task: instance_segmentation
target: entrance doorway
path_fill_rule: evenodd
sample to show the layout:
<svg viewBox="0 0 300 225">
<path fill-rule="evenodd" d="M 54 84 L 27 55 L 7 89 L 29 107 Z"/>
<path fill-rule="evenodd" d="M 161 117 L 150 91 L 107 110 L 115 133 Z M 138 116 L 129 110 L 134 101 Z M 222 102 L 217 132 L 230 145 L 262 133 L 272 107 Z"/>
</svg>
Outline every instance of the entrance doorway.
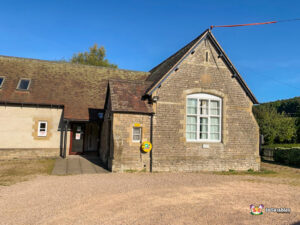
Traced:
<svg viewBox="0 0 300 225">
<path fill-rule="evenodd" d="M 73 123 L 71 127 L 71 137 L 70 150 L 69 154 L 81 154 L 83 153 L 84 139 L 85 124 L 81 123 Z"/>
<path fill-rule="evenodd" d="M 71 135 L 69 155 L 79 155 L 83 154 L 94 155 L 98 155 L 99 144 L 100 140 L 100 127 L 98 122 L 90 122 L 86 123 L 72 123 L 71 126 Z"/>
<path fill-rule="evenodd" d="M 100 131 L 98 123 L 94 122 L 89 122 L 91 123 L 86 124 L 85 131 L 85 136 L 84 151 L 87 152 L 95 152 L 97 151 L 99 147 L 100 135 Z"/>
</svg>

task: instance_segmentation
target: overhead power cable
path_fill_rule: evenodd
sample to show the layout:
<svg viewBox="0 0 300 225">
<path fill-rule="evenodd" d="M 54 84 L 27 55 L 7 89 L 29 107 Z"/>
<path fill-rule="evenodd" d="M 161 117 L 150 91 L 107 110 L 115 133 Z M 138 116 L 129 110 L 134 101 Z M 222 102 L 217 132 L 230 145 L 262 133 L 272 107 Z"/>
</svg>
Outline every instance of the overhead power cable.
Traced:
<svg viewBox="0 0 300 225">
<path fill-rule="evenodd" d="M 230 27 L 237 27 L 246 26 L 261 25 L 272 24 L 284 22 L 288 22 L 299 21 L 300 19 L 300 18 L 296 18 L 292 19 L 288 19 L 284 20 L 272 21 L 267 22 L 255 23 L 242 24 L 228 25 L 211 25 L 210 27 L 211 31 L 213 28 Z"/>
</svg>

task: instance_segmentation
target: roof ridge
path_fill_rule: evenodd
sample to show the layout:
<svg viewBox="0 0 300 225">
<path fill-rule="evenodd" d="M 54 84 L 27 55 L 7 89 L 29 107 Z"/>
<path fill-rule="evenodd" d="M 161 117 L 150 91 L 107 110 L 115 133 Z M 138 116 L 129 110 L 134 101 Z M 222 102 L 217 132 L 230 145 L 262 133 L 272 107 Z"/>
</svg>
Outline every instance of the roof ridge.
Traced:
<svg viewBox="0 0 300 225">
<path fill-rule="evenodd" d="M 150 83 L 148 84 L 152 83 L 152 81 L 140 80 L 132 80 L 118 79 L 108 79 L 110 83 L 111 82 L 116 82 L 131 83 Z"/>
<path fill-rule="evenodd" d="M 149 72 L 145 71 L 141 71 L 125 69 L 115 68 L 100 66 L 89 65 L 74 63 L 69 62 L 65 61 L 48 60 L 31 58 L 21 57 L 12 56 L 0 55 L 0 58 L 13 59 L 20 60 L 24 60 L 40 62 L 56 64 L 64 64 L 69 66 L 86 67 L 91 67 L 95 68 L 104 69 L 115 70 L 132 72 L 149 74 Z"/>
</svg>

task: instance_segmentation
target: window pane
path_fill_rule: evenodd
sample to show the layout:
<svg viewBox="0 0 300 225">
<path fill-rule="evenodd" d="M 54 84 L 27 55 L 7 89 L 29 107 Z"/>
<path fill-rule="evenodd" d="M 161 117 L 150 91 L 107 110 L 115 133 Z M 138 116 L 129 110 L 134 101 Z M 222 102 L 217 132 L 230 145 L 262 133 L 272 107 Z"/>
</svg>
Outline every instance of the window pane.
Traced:
<svg viewBox="0 0 300 225">
<path fill-rule="evenodd" d="M 211 108 L 219 108 L 219 102 L 217 101 L 211 101 L 211 106 L 210 104 Z"/>
<path fill-rule="evenodd" d="M 217 101 L 211 101 L 210 104 L 210 114 L 213 115 L 219 115 L 220 113 L 219 102 Z"/>
<path fill-rule="evenodd" d="M 204 117 L 201 117 L 200 120 L 200 124 L 206 124 L 207 126 L 208 122 L 208 118 Z"/>
<path fill-rule="evenodd" d="M 140 135 L 133 135 L 133 140 L 137 141 L 140 140 Z"/>
<path fill-rule="evenodd" d="M 187 132 L 196 132 L 197 131 L 197 127 L 196 124 L 194 125 L 187 125 Z"/>
<path fill-rule="evenodd" d="M 188 99 L 188 106 L 198 107 L 197 106 L 197 99 Z"/>
<path fill-rule="evenodd" d="M 188 99 L 187 113 L 190 114 L 197 114 L 197 99 Z"/>
<path fill-rule="evenodd" d="M 200 125 L 200 132 L 208 132 L 208 126 L 206 125 Z"/>
<path fill-rule="evenodd" d="M 142 128 L 133 128 L 133 134 L 135 135 L 139 135 L 140 133 L 140 129 Z"/>
<path fill-rule="evenodd" d="M 201 117 L 200 120 L 200 133 L 204 133 L 202 132 L 207 133 L 208 131 L 208 118 Z M 201 139 L 201 134 L 200 137 Z"/>
<path fill-rule="evenodd" d="M 29 82 L 29 80 L 24 80 L 22 79 L 19 84 L 19 87 L 18 88 L 23 90 L 27 90 L 29 85 L 30 80 Z"/>
<path fill-rule="evenodd" d="M 187 119 L 187 124 L 196 124 L 197 122 L 197 117 L 195 116 L 188 116 Z"/>
<path fill-rule="evenodd" d="M 219 140 L 219 133 L 211 133 L 210 135 L 210 139 L 213 140 Z"/>
<path fill-rule="evenodd" d="M 197 108 L 195 107 L 188 107 L 188 112 L 186 113 L 191 114 L 197 114 Z"/>
<path fill-rule="evenodd" d="M 46 123 L 40 123 L 40 127 L 41 129 L 45 129 L 46 127 Z"/>
<path fill-rule="evenodd" d="M 186 133 L 186 138 L 190 140 L 196 140 L 197 132 L 197 117 L 195 116 L 187 116 L 187 120 Z"/>
<path fill-rule="evenodd" d="M 1 88 L 4 78 L 3 77 L 0 77 L 0 86 Z"/>
<path fill-rule="evenodd" d="M 211 125 L 219 125 L 219 118 L 217 117 L 211 117 L 210 120 Z"/>
<path fill-rule="evenodd" d="M 213 133 L 218 133 L 219 131 L 219 125 L 211 125 L 210 128 L 210 132 Z"/>
<path fill-rule="evenodd" d="M 208 139 L 208 134 L 206 133 L 200 133 L 200 139 Z"/>
<path fill-rule="evenodd" d="M 196 132 L 187 132 L 186 135 L 187 139 L 192 140 L 196 140 Z"/>
<path fill-rule="evenodd" d="M 200 114 L 203 115 L 207 115 L 208 113 L 208 101 L 206 100 L 200 100 Z"/>
<path fill-rule="evenodd" d="M 212 116 L 213 115 L 219 115 L 220 114 L 219 111 L 221 110 L 217 109 L 211 109 L 210 111 Z"/>
</svg>

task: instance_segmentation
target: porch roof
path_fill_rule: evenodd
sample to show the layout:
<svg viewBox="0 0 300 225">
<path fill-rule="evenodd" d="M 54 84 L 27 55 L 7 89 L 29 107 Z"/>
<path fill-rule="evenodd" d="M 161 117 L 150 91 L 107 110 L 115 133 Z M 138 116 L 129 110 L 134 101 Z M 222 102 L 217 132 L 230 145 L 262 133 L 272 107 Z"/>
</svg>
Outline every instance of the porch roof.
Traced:
<svg viewBox="0 0 300 225">
<path fill-rule="evenodd" d="M 119 112 L 126 112 L 149 113 L 153 113 L 152 105 L 148 104 L 148 100 L 143 100 L 142 97 L 146 89 L 152 82 L 142 81 L 117 80 L 109 80 L 109 88 L 111 99 L 111 105 L 112 111 Z"/>
</svg>

